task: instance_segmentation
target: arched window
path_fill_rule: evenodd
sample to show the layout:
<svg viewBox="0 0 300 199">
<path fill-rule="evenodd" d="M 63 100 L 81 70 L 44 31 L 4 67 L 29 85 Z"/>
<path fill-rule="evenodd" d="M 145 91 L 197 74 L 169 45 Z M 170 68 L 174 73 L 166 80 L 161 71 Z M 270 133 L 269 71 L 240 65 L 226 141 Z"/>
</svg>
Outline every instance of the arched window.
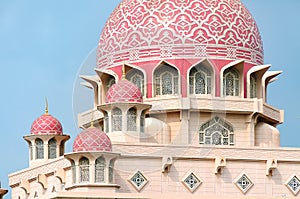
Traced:
<svg viewBox="0 0 300 199">
<path fill-rule="evenodd" d="M 179 91 L 179 84 L 178 71 L 174 68 L 166 64 L 164 64 L 159 67 L 159 68 L 155 70 L 154 74 L 155 82 L 154 81 L 155 85 L 154 87 L 155 89 L 155 95 L 177 95 Z"/>
<path fill-rule="evenodd" d="M 109 133 L 109 118 L 107 112 L 104 112 L 104 132 Z"/>
<path fill-rule="evenodd" d="M 130 108 L 127 113 L 127 130 L 130 131 L 136 131 L 136 125 L 137 127 L 136 123 L 137 117 L 137 112 L 136 108 L 132 107 L 134 108 Z"/>
<path fill-rule="evenodd" d="M 106 87 L 107 91 L 113 84 L 117 83 L 115 81 L 115 78 L 111 77 L 108 82 L 108 83 Z"/>
<path fill-rule="evenodd" d="M 240 94 L 240 86 L 239 73 L 233 68 L 229 68 L 224 71 L 223 86 L 223 92 L 224 96 L 239 96 Z"/>
<path fill-rule="evenodd" d="M 144 75 L 140 70 L 136 69 L 130 69 L 126 74 L 126 79 L 128 80 L 137 86 L 144 96 L 145 91 L 144 93 Z"/>
<path fill-rule="evenodd" d="M 250 79 L 250 98 L 256 98 L 257 96 L 257 80 L 255 75 L 253 74 L 251 74 Z"/>
<path fill-rule="evenodd" d="M 112 112 L 112 125 L 113 131 L 122 131 L 122 111 L 118 108 L 114 108 Z"/>
<path fill-rule="evenodd" d="M 190 90 L 190 94 L 211 94 L 212 86 L 212 79 L 210 70 L 200 65 L 196 65 L 198 66 L 192 68 L 190 72 L 189 79 Z"/>
<path fill-rule="evenodd" d="M 96 159 L 95 164 L 95 181 L 96 183 L 100 183 L 105 181 L 105 171 L 104 173 L 105 167 L 105 159 L 102 157 L 98 157 L 100 158 Z"/>
<path fill-rule="evenodd" d="M 219 145 L 234 145 L 234 132 L 232 126 L 220 118 L 216 117 L 211 120 L 207 122 L 200 127 L 199 138 L 199 142 L 200 144 Z"/>
<path fill-rule="evenodd" d="M 86 158 L 84 157 L 80 159 L 79 162 L 80 179 L 80 181 L 79 179 L 80 183 L 89 182 L 89 160 Z"/>
<path fill-rule="evenodd" d="M 111 160 L 109 166 L 109 183 L 113 183 L 113 174 L 114 164 L 114 160 Z"/>
<path fill-rule="evenodd" d="M 48 145 L 48 155 L 49 159 L 53 159 L 56 158 L 56 151 L 57 143 L 55 139 L 53 138 L 49 140 Z"/>
<path fill-rule="evenodd" d="M 44 143 L 41 139 L 37 138 L 39 139 L 36 139 L 35 143 L 36 147 L 36 159 L 43 159 L 44 157 Z"/>
<path fill-rule="evenodd" d="M 76 168 L 75 163 L 72 159 L 71 161 L 71 165 L 72 177 L 72 181 L 74 185 L 76 182 Z"/>
</svg>

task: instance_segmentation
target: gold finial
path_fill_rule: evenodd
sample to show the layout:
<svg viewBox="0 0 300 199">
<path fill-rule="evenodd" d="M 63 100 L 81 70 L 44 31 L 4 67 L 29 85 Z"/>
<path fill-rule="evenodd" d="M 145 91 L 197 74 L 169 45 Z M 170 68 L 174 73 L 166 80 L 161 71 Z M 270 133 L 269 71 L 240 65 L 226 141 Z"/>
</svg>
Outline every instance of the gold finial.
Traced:
<svg viewBox="0 0 300 199">
<path fill-rule="evenodd" d="M 124 81 L 126 76 L 125 67 L 125 63 L 123 63 L 122 70 L 122 78 Z"/>
<path fill-rule="evenodd" d="M 45 114 L 48 114 L 48 101 L 46 96 L 45 101 Z"/>
</svg>

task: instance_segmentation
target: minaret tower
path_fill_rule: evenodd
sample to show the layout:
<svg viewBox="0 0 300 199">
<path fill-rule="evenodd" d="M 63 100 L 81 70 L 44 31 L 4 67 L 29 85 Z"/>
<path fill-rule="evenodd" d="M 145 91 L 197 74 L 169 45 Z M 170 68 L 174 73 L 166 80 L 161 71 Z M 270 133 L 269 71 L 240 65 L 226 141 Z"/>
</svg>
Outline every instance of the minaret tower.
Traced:
<svg viewBox="0 0 300 199">
<path fill-rule="evenodd" d="M 64 135 L 62 126 L 60 122 L 54 117 L 48 113 L 48 103 L 46 98 L 46 104 L 45 113 L 34 121 L 31 127 L 31 131 L 30 135 L 24 136 L 24 139 L 28 142 L 29 148 L 29 159 L 30 167 L 40 164 L 40 163 L 49 161 L 57 158 L 64 155 L 65 147 L 65 142 L 71 137 L 68 135 Z"/>
<path fill-rule="evenodd" d="M 145 133 L 144 125 L 145 123 L 145 114 L 151 107 L 151 105 L 143 103 L 143 97 L 141 92 L 137 86 L 131 82 L 126 79 L 125 64 L 123 64 L 122 71 L 122 75 L 121 79 L 115 84 L 110 87 L 106 95 L 105 104 L 97 107 L 102 111 L 104 115 L 104 130 L 108 135 L 113 142 L 117 142 L 122 143 L 122 142 L 131 143 L 138 143 L 142 140 Z"/>
</svg>

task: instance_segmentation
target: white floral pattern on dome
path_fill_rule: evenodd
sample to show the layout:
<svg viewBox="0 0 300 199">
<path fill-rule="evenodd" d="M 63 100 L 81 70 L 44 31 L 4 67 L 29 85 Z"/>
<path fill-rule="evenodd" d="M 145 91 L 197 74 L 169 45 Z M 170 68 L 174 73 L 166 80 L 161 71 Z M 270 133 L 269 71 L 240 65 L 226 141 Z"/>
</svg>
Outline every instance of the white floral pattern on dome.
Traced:
<svg viewBox="0 0 300 199">
<path fill-rule="evenodd" d="M 90 127 L 81 132 L 76 138 L 73 144 L 73 152 L 90 151 L 107 152 L 111 152 L 112 150 L 112 144 L 109 138 L 106 134 L 100 130 L 94 127 Z"/>
<path fill-rule="evenodd" d="M 157 0 L 153 1 L 139 0 L 123 0 L 121 4 L 116 8 L 106 23 L 100 38 L 98 46 L 97 65 L 98 68 L 122 64 L 124 62 L 137 62 L 152 59 L 159 60 L 162 58 L 200 58 L 207 57 L 221 59 L 243 59 L 247 62 L 259 65 L 263 64 L 263 47 L 261 37 L 257 26 L 255 20 L 240 0 L 188 0 L 184 1 L 176 0 Z"/>
<path fill-rule="evenodd" d="M 120 103 L 129 102 L 137 102 L 139 103 L 143 101 L 143 96 L 141 92 L 137 86 L 133 83 L 125 79 L 122 79 L 122 80 L 115 84 L 111 86 L 107 93 L 106 92 L 106 97 L 105 102 L 108 103 L 117 103 L 122 102 Z"/>
<path fill-rule="evenodd" d="M 34 121 L 31 127 L 31 134 L 39 135 L 43 134 L 56 135 L 62 135 L 63 133 L 63 131 L 61 123 L 56 118 L 49 114 L 45 114 L 41 116 Z"/>
</svg>

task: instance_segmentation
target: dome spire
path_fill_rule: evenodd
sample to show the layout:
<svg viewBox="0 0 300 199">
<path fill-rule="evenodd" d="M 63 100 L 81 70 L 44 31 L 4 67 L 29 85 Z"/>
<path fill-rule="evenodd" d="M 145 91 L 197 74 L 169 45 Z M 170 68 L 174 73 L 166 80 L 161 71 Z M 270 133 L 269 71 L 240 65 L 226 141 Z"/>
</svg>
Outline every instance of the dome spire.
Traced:
<svg viewBox="0 0 300 199">
<path fill-rule="evenodd" d="M 125 67 L 125 63 L 123 63 L 122 70 L 122 80 L 125 80 L 126 76 Z"/>
<path fill-rule="evenodd" d="M 45 99 L 45 114 L 48 115 L 48 101 L 46 96 Z"/>
<path fill-rule="evenodd" d="M 94 112 L 93 110 L 91 117 L 90 127 L 88 128 L 93 128 L 94 126 Z"/>
</svg>

